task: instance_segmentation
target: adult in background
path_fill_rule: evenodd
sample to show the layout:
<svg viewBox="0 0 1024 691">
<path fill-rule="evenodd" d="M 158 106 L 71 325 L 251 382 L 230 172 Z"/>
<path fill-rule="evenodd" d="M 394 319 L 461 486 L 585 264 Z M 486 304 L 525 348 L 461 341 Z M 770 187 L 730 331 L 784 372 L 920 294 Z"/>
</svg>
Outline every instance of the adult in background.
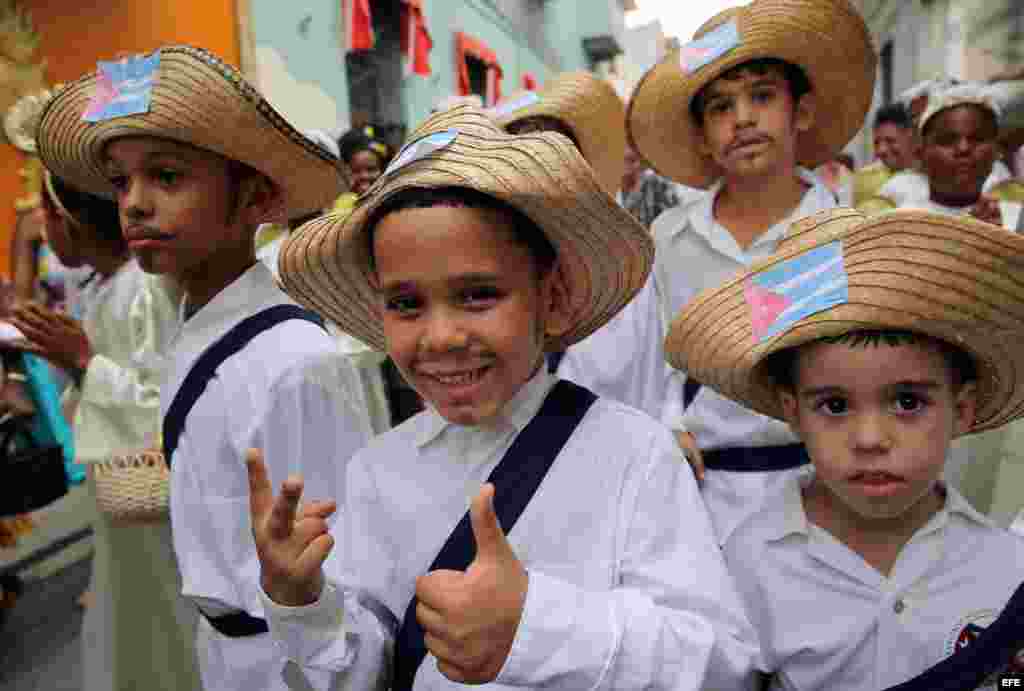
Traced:
<svg viewBox="0 0 1024 691">
<path fill-rule="evenodd" d="M 878 159 L 854 172 L 853 185 L 853 205 L 867 212 L 864 206 L 894 174 L 912 168 L 916 164 L 918 145 L 916 135 L 909 111 L 903 103 L 897 102 L 879 109 L 875 116 L 872 137 L 874 152 Z"/>
</svg>

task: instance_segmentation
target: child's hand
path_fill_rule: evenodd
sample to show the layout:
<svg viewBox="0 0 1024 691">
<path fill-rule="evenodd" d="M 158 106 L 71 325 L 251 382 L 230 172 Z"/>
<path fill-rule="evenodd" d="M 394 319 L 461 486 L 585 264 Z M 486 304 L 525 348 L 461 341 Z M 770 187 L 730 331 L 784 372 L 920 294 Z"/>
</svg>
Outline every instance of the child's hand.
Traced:
<svg viewBox="0 0 1024 691">
<path fill-rule="evenodd" d="M 312 502 L 299 507 L 303 484 L 300 476 L 291 476 L 283 483 L 281 494 L 274 498 L 261 451 L 257 449 L 249 449 L 246 459 L 250 492 L 250 505 L 253 533 L 261 568 L 261 586 L 272 601 L 285 606 L 301 606 L 311 604 L 318 600 L 323 587 L 322 565 L 333 546 L 333 539 L 328 530 L 326 519 L 335 512 L 336 504 L 332 501 Z"/>
<path fill-rule="evenodd" d="M 417 618 L 424 630 L 426 648 L 438 659 L 438 669 L 445 677 L 460 683 L 485 683 L 494 680 L 503 666 L 511 648 L 522 613 L 527 591 L 528 575 L 509 544 L 494 512 L 493 502 L 494 486 L 487 482 L 473 501 L 470 508 L 471 523 L 477 546 L 476 557 L 466 571 L 437 570 L 417 579 Z"/>
<path fill-rule="evenodd" d="M 688 432 L 676 430 L 675 435 L 681 450 L 692 468 L 698 483 L 702 483 L 705 475 L 705 467 L 703 461 L 702 455 L 693 434 Z"/>
<path fill-rule="evenodd" d="M 1002 217 L 998 199 L 988 195 L 983 195 L 975 205 L 970 210 L 970 215 L 979 220 L 997 225 L 1002 226 Z"/>
<path fill-rule="evenodd" d="M 93 355 L 89 339 L 78 320 L 35 303 L 24 303 L 14 309 L 9 321 L 22 332 L 37 349 L 38 354 L 77 377 L 86 370 Z"/>
</svg>

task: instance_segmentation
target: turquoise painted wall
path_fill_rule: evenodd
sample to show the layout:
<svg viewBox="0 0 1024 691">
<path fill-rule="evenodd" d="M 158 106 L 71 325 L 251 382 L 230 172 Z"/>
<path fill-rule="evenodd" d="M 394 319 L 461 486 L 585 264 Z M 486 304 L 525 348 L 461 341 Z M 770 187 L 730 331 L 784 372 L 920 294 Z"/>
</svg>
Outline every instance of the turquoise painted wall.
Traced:
<svg viewBox="0 0 1024 691">
<path fill-rule="evenodd" d="M 550 0 L 546 7 L 544 26 L 545 38 L 559 55 L 560 65 L 547 65 L 526 43 L 488 0 L 428 0 L 425 4 L 425 18 L 434 43 L 431 58 L 432 75 L 428 77 L 410 76 L 403 79 L 403 100 L 407 123 L 411 129 L 423 119 L 441 98 L 456 93 L 455 33 L 460 30 L 485 42 L 497 55 L 504 72 L 502 93 L 507 95 L 519 89 L 525 72 L 532 72 L 541 83 L 555 71 L 585 69 L 589 66 L 581 44 L 585 36 L 612 32 L 612 22 L 605 4 L 615 0 Z M 258 50 L 261 45 L 273 47 L 284 59 L 289 73 L 298 80 L 315 83 L 335 101 L 340 117 L 345 120 L 349 111 L 348 88 L 342 51 L 341 0 L 303 0 L 299 2 L 285 2 L 281 0 L 250 0 L 253 38 Z"/>
<path fill-rule="evenodd" d="M 346 121 L 349 110 L 348 88 L 341 42 L 341 0 L 303 0 L 299 2 L 285 2 L 281 0 L 250 0 L 252 31 L 257 50 L 261 44 L 272 46 L 284 59 L 290 73 L 298 80 L 317 83 L 323 91 L 335 101 L 339 113 Z"/>
</svg>

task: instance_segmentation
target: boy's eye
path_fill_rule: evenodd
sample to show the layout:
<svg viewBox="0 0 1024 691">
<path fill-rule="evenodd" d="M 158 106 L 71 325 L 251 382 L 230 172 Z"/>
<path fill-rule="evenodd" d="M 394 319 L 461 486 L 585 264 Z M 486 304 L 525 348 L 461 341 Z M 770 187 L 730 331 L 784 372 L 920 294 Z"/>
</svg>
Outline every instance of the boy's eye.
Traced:
<svg viewBox="0 0 1024 691">
<path fill-rule="evenodd" d="M 120 191 L 126 188 L 127 182 L 126 176 L 121 176 L 115 175 L 108 178 L 109 183 L 117 190 Z"/>
<path fill-rule="evenodd" d="M 499 291 L 495 288 L 491 286 L 481 286 L 472 288 L 464 292 L 462 296 L 463 302 L 472 307 L 488 307 L 492 304 L 500 297 Z"/>
<path fill-rule="evenodd" d="M 412 296 L 406 295 L 400 295 L 387 299 L 385 306 L 385 310 L 396 313 L 400 316 L 407 316 L 415 312 L 421 305 L 421 301 Z"/>
<path fill-rule="evenodd" d="M 774 90 L 765 88 L 766 89 L 758 89 L 753 92 L 752 97 L 753 100 L 758 103 L 766 103 L 771 101 L 774 96 Z"/>
<path fill-rule="evenodd" d="M 166 186 L 172 185 L 179 180 L 180 174 L 176 171 L 171 169 L 161 168 L 156 171 L 155 174 L 156 179 L 162 184 Z"/>
<path fill-rule="evenodd" d="M 893 403 L 897 412 L 902 413 L 910 413 L 919 411 L 926 405 L 926 401 L 918 394 L 910 392 L 902 392 L 897 395 Z"/>
<path fill-rule="evenodd" d="M 846 399 L 833 396 L 820 401 L 816 404 L 815 408 L 827 416 L 839 416 L 844 414 L 848 411 L 848 407 Z"/>
<path fill-rule="evenodd" d="M 720 99 L 712 101 L 707 105 L 706 110 L 707 113 L 716 115 L 725 113 L 728 110 L 730 103 L 724 99 Z"/>
</svg>

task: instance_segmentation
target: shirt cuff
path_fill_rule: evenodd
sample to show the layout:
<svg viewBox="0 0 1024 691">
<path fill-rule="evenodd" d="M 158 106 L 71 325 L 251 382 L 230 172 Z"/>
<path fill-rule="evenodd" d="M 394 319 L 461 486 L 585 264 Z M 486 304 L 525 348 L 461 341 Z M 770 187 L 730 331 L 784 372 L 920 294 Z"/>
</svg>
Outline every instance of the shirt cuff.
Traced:
<svg viewBox="0 0 1024 691">
<path fill-rule="evenodd" d="M 273 601 L 261 588 L 260 593 L 264 612 L 275 646 L 289 659 L 303 666 L 318 663 L 340 662 L 346 657 L 344 604 L 342 594 L 335 585 L 326 583 L 319 599 L 312 604 L 296 607 L 284 606 Z"/>
<path fill-rule="evenodd" d="M 556 680 L 560 688 L 593 689 L 600 684 L 611 664 L 614 652 L 618 645 L 613 613 L 606 592 L 591 592 L 531 569 L 523 613 L 510 652 L 494 682 L 516 686 L 542 687 Z"/>
</svg>

